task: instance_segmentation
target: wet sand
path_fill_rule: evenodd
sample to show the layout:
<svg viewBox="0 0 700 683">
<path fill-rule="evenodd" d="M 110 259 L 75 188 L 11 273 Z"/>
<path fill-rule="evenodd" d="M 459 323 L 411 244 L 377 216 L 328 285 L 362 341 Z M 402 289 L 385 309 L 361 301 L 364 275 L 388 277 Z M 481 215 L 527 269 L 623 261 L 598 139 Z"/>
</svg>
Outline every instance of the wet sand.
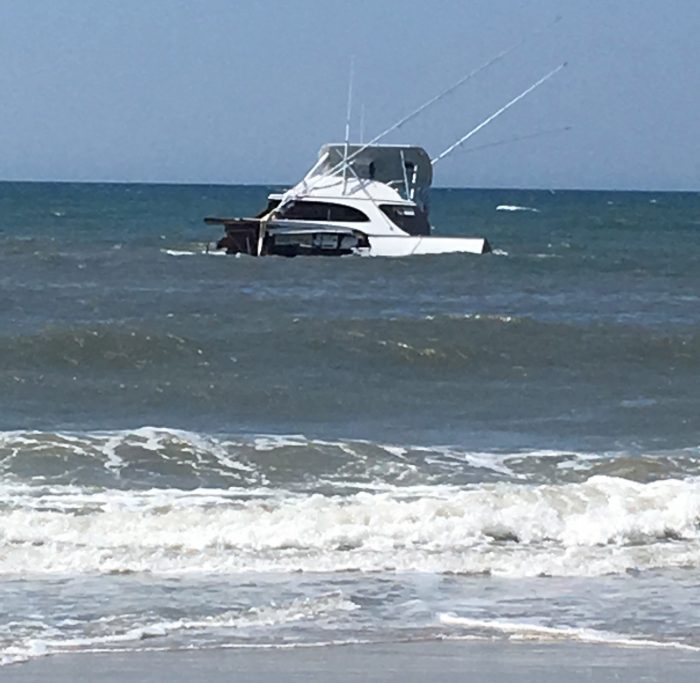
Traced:
<svg viewBox="0 0 700 683">
<path fill-rule="evenodd" d="M 448 683 L 460 681 L 535 682 L 544 683 L 589 681 L 653 682 L 694 683 L 700 679 L 700 653 L 673 649 L 626 648 L 568 643 L 516 643 L 459 641 L 444 642 L 315 647 L 281 650 L 226 650 L 58 655 L 0 669 L 2 683 L 24 683 L 46 681 L 54 683 L 76 683 L 83 680 L 92 683 L 123 683 L 134 681 L 142 683 L 242 682 L 313 681 L 353 682 L 358 681 L 400 681 L 404 683 L 433 680 Z"/>
</svg>

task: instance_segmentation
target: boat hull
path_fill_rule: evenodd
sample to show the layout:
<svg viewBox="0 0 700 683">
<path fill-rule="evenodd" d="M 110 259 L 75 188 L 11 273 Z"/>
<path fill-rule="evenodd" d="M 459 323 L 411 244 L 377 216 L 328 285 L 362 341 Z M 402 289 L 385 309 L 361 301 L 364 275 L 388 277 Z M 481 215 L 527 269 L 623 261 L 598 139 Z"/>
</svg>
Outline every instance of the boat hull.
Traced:
<svg viewBox="0 0 700 683">
<path fill-rule="evenodd" d="M 227 234 L 217 243 L 217 248 L 224 249 L 230 254 L 243 253 L 257 256 L 270 255 L 290 256 L 307 255 L 341 256 L 355 254 L 366 256 L 395 257 L 457 253 L 483 254 L 492 251 L 488 239 L 475 237 L 427 236 L 402 234 L 386 235 L 369 234 L 343 226 L 323 226 L 305 225 L 291 226 L 287 223 L 271 222 L 265 225 L 258 219 L 234 219 L 206 218 L 207 223 L 224 225 Z"/>
<path fill-rule="evenodd" d="M 378 236 L 368 235 L 370 246 L 368 255 L 374 256 L 401 257 L 415 255 L 422 255 L 456 253 L 462 253 L 483 254 L 492 251 L 489 242 L 484 238 L 433 236 Z"/>
</svg>

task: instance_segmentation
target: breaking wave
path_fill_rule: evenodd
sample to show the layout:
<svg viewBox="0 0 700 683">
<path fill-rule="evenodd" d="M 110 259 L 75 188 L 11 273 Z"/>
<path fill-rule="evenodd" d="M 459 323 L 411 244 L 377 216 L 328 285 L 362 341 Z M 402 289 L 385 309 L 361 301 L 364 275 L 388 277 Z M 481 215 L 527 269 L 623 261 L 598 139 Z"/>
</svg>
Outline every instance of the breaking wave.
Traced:
<svg viewBox="0 0 700 683">
<path fill-rule="evenodd" d="M 0 431 L 0 482 L 36 486 L 65 486 L 138 491 L 172 487 L 184 491 L 203 488 L 276 489 L 300 493 L 348 494 L 360 491 L 379 492 L 413 486 L 443 486 L 458 487 L 504 482 L 535 484 L 582 483 L 598 474 L 646 483 L 662 479 L 700 477 L 700 460 L 697 447 L 655 453 L 599 452 L 552 450 L 479 451 L 452 445 L 418 445 L 352 440 L 328 440 L 295 435 L 243 435 L 207 434 L 170 428 L 145 427 L 129 430 L 84 432 Z M 635 410 L 637 401 L 626 409 Z"/>
<path fill-rule="evenodd" d="M 512 577 L 545 575 L 588 576 L 664 567 L 700 567 L 700 481 L 665 479 L 643 484 L 616 477 L 596 475 L 580 483 L 539 485 L 516 483 L 476 484 L 469 486 L 408 486 L 341 494 L 306 493 L 267 487 L 121 490 L 64 485 L 34 485 L 4 481 L 0 509 L 0 575 L 23 574 L 28 566 L 37 574 L 141 572 L 178 575 L 194 573 L 385 571 L 503 575 Z"/>
</svg>

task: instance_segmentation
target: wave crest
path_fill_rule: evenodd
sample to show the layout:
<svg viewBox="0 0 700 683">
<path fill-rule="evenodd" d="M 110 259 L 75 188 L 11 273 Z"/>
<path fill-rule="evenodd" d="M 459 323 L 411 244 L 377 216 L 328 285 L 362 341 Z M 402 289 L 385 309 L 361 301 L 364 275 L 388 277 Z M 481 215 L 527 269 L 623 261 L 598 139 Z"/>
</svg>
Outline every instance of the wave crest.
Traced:
<svg viewBox="0 0 700 683">
<path fill-rule="evenodd" d="M 595 575 L 641 569 L 700 565 L 700 481 L 663 480 L 642 484 L 614 477 L 595 476 L 582 483 L 561 485 L 485 484 L 463 489 L 442 486 L 410 487 L 377 493 L 365 491 L 350 495 L 305 494 L 263 489 L 113 491 L 95 491 L 72 487 L 36 487 L 4 484 L 0 520 L 3 531 L 0 558 L 0 574 L 11 574 L 31 568 L 40 573 L 72 572 L 235 573 L 250 571 L 366 571 L 488 573 L 511 576 L 562 575 Z"/>
</svg>

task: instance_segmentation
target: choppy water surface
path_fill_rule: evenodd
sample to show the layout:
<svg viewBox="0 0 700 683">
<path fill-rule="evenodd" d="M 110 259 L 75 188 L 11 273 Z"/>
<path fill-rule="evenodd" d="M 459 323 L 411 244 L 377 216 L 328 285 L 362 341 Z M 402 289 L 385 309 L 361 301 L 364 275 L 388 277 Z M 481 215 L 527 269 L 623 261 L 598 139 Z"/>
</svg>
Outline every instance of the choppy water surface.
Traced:
<svg viewBox="0 0 700 683">
<path fill-rule="evenodd" d="M 597 193 L 440 190 L 433 196 L 433 222 L 441 232 L 488 236 L 497 253 L 398 259 L 228 258 L 205 253 L 218 232 L 201 224 L 202 215 L 253 212 L 269 188 L 0 184 L 0 660 L 7 664 L 62 651 L 236 647 L 291 647 L 329 643 L 458 638 L 578 639 L 653 647 L 700 648 L 700 388 L 700 195 L 689 194 Z"/>
</svg>

